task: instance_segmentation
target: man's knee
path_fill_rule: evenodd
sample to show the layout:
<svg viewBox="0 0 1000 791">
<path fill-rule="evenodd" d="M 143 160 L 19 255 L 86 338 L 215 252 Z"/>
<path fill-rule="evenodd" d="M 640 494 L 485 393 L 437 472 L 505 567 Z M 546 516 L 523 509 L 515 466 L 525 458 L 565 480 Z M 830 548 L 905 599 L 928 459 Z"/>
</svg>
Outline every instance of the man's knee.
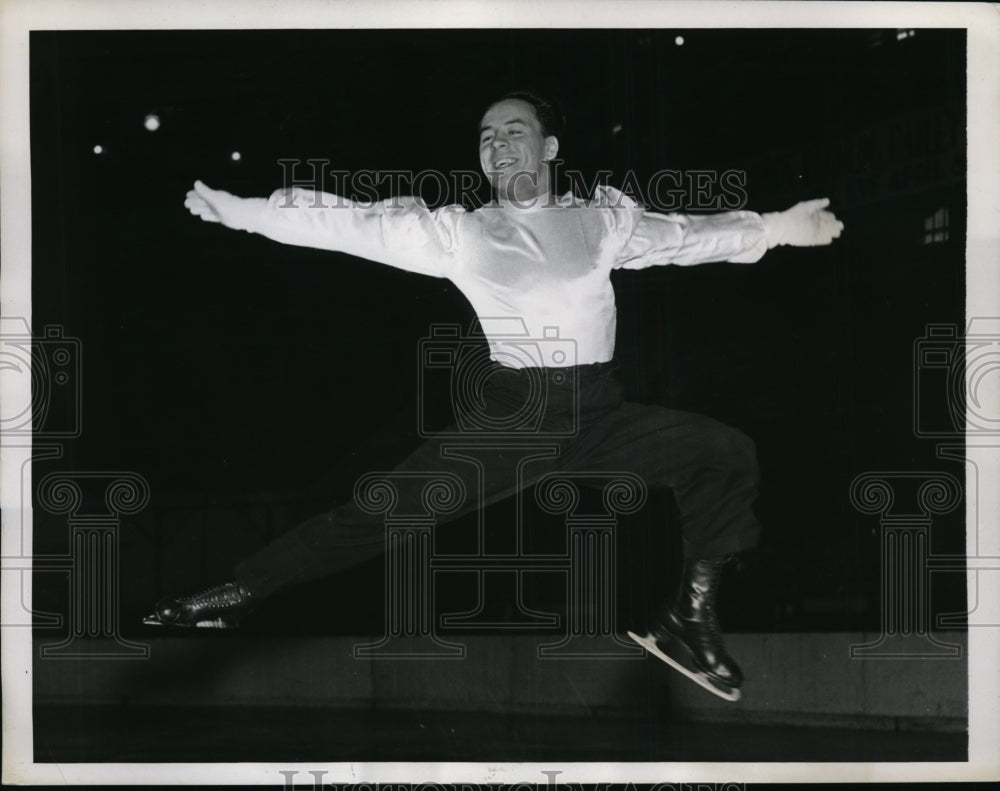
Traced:
<svg viewBox="0 0 1000 791">
<path fill-rule="evenodd" d="M 749 436 L 738 430 L 734 430 L 732 440 L 735 447 L 734 456 L 737 460 L 737 465 L 743 473 L 756 481 L 759 477 L 759 469 L 758 465 L 756 444 Z"/>
<path fill-rule="evenodd" d="M 757 452 L 756 445 L 753 439 L 741 431 L 734 429 L 731 430 L 730 440 L 734 447 L 735 453 L 755 467 L 757 462 Z"/>
<path fill-rule="evenodd" d="M 756 479 L 758 475 L 758 469 L 756 444 L 750 437 L 741 431 L 719 423 L 715 423 L 711 439 L 706 445 L 706 452 L 712 456 L 713 466 L 722 466 L 736 473 Z"/>
</svg>

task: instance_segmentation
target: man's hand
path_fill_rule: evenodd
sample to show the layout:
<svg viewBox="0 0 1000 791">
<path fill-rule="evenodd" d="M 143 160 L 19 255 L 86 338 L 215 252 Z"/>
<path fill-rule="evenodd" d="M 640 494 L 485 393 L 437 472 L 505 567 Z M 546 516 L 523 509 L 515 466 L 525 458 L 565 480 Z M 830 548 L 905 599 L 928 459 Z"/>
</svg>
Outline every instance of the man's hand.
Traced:
<svg viewBox="0 0 1000 791">
<path fill-rule="evenodd" d="M 208 222 L 215 222 L 236 230 L 253 230 L 260 213 L 266 203 L 266 199 L 258 198 L 241 198 L 224 191 L 212 189 L 199 180 L 195 182 L 192 190 L 188 191 L 184 205 L 194 215 Z"/>
<path fill-rule="evenodd" d="M 830 202 L 828 198 L 799 202 L 786 211 L 762 214 L 769 248 L 773 248 L 779 245 L 806 246 L 830 245 L 833 239 L 838 238 L 845 225 L 830 212 L 825 210 Z"/>
</svg>

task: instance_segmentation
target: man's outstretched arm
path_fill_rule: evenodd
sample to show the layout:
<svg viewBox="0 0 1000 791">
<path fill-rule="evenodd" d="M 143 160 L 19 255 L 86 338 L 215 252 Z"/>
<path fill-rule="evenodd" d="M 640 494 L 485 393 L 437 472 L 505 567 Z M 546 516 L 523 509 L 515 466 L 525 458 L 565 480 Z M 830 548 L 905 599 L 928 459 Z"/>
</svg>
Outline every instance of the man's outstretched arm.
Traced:
<svg viewBox="0 0 1000 791">
<path fill-rule="evenodd" d="M 769 250 L 780 245 L 809 246 L 828 245 L 843 232 L 843 224 L 828 209 L 829 199 L 819 199 L 799 203 L 785 211 L 761 214 L 748 211 L 739 211 L 702 215 L 662 214 L 644 211 L 637 207 L 625 212 L 618 211 L 619 222 L 625 239 L 616 267 L 637 269 L 666 264 L 689 265 L 712 262 L 755 263 Z"/>
<path fill-rule="evenodd" d="M 432 212 L 416 199 L 404 198 L 364 205 L 327 193 L 297 189 L 278 190 L 268 198 L 242 198 L 197 181 L 187 195 L 184 204 L 192 214 L 208 222 L 219 223 L 229 228 L 257 233 L 278 242 L 346 253 L 417 273 L 446 277 L 453 264 L 455 225 L 461 208 L 449 207 Z"/>
</svg>

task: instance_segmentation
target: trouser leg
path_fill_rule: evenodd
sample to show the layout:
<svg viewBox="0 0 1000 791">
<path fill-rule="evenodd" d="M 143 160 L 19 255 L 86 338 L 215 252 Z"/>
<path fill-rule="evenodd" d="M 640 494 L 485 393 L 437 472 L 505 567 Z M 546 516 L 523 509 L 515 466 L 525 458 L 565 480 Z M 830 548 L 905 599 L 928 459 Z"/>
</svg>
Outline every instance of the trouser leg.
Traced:
<svg viewBox="0 0 1000 791">
<path fill-rule="evenodd" d="M 659 407 L 623 404 L 577 442 L 568 461 L 571 466 L 636 472 L 652 487 L 671 487 L 680 512 L 685 560 L 679 592 L 671 606 L 665 601 L 655 614 L 650 629 L 660 650 L 705 675 L 721 688 L 732 691 L 743 683 L 743 673 L 724 647 L 714 607 L 725 556 L 756 546 L 760 529 L 752 508 L 757 495 L 758 473 L 754 444 L 744 434 L 707 417 Z"/>
<path fill-rule="evenodd" d="M 441 434 L 449 439 L 429 439 L 387 475 L 398 497 L 393 509 L 396 514 L 421 514 L 425 485 L 438 473 L 458 481 L 466 496 L 459 507 L 434 516 L 436 524 L 444 524 L 515 493 L 555 467 L 564 442 L 572 433 L 577 395 L 599 408 L 617 395 L 606 388 L 607 366 L 582 367 L 569 376 L 559 370 L 517 371 L 494 365 L 481 382 L 484 424 L 512 431 L 508 416 L 521 414 L 521 406 L 542 405 L 544 416 L 537 425 L 529 421 L 527 430 L 512 439 L 517 449 L 504 450 L 505 439 L 489 430 L 482 432 L 473 427 L 452 425 Z M 387 542 L 384 515 L 368 513 L 352 501 L 302 523 L 240 564 L 235 571 L 238 581 L 260 598 L 288 585 L 319 578 L 362 562 L 384 551 Z"/>
<path fill-rule="evenodd" d="M 638 473 L 650 487 L 671 487 L 679 506 L 685 556 L 710 558 L 738 552 L 756 546 L 760 529 L 751 507 L 756 497 L 758 476 L 753 443 L 743 434 L 709 418 L 686 412 L 620 402 L 620 389 L 607 369 L 585 375 L 580 390 L 580 431 L 576 436 L 560 439 L 539 435 L 525 439 L 538 445 L 542 457 L 547 449 L 557 448 L 549 460 L 527 465 L 515 463 L 513 452 L 505 459 L 502 453 L 492 455 L 487 475 L 481 468 L 447 455 L 446 448 L 457 444 L 434 439 L 423 444 L 391 473 L 416 473 L 416 478 L 398 480 L 398 512 L 419 513 L 423 487 L 435 471 L 458 477 L 468 495 L 460 507 L 435 519 L 440 525 L 510 495 L 552 469 L 591 471 L 628 471 Z M 383 515 L 367 513 L 352 502 L 307 520 L 242 563 L 237 569 L 237 579 L 260 597 L 289 584 L 319 578 L 369 559 L 385 549 L 385 527 Z M 566 393 L 557 393 L 551 404 L 554 421 L 545 425 L 562 427 L 571 411 Z M 524 382 L 502 385 L 490 396 L 499 403 L 513 394 L 513 404 L 523 394 Z"/>
<path fill-rule="evenodd" d="M 574 442 L 566 461 L 566 469 L 628 471 L 639 474 L 650 488 L 672 488 L 680 513 L 684 556 L 691 558 L 715 558 L 751 549 L 759 542 L 760 527 L 752 508 L 757 496 L 759 477 L 754 443 L 743 433 L 710 418 L 691 413 L 654 406 L 625 403 Z"/>
<path fill-rule="evenodd" d="M 390 513 L 403 516 L 430 513 L 436 525 L 444 525 L 478 509 L 513 495 L 518 490 L 533 483 L 555 463 L 559 451 L 554 443 L 538 442 L 535 450 L 530 446 L 510 450 L 473 447 L 459 443 L 429 440 L 390 472 L 374 474 L 374 478 L 388 480 L 390 496 L 395 498 Z M 260 599 L 286 586 L 321 578 L 361 563 L 383 552 L 386 547 L 385 512 L 369 513 L 353 499 L 327 512 L 309 518 L 239 564 L 236 569 L 236 579 Z M 438 493 L 446 490 L 445 499 L 460 491 L 460 504 L 434 513 L 432 486 L 441 483 Z M 531 463 L 520 463 L 529 457 Z"/>
</svg>

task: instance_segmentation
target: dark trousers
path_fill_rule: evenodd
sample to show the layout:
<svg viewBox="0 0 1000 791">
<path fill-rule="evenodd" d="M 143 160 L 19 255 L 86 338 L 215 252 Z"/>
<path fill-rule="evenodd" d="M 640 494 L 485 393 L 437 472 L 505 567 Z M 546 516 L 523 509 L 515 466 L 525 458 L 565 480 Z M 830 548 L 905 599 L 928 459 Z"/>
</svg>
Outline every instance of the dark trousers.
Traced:
<svg viewBox="0 0 1000 791">
<path fill-rule="evenodd" d="M 561 368 L 515 370 L 494 365 L 479 380 L 485 384 L 464 395 L 469 420 L 460 420 L 420 446 L 384 477 L 392 480 L 392 490 L 375 487 L 368 498 L 390 497 L 384 504 L 393 514 L 424 514 L 440 498 L 434 519 L 437 526 L 510 496 L 552 472 L 635 473 L 651 488 L 671 488 L 680 512 L 683 549 L 687 558 L 712 558 L 747 550 L 758 544 L 760 527 L 751 508 L 757 496 L 758 474 L 754 444 L 745 434 L 707 417 L 653 405 L 625 402 L 612 363 Z M 287 585 L 320 578 L 369 559 L 386 548 L 385 516 L 369 504 L 353 501 L 305 521 L 238 565 L 236 579 L 261 598 Z M 448 485 L 436 489 L 431 484 L 436 474 Z"/>
</svg>

